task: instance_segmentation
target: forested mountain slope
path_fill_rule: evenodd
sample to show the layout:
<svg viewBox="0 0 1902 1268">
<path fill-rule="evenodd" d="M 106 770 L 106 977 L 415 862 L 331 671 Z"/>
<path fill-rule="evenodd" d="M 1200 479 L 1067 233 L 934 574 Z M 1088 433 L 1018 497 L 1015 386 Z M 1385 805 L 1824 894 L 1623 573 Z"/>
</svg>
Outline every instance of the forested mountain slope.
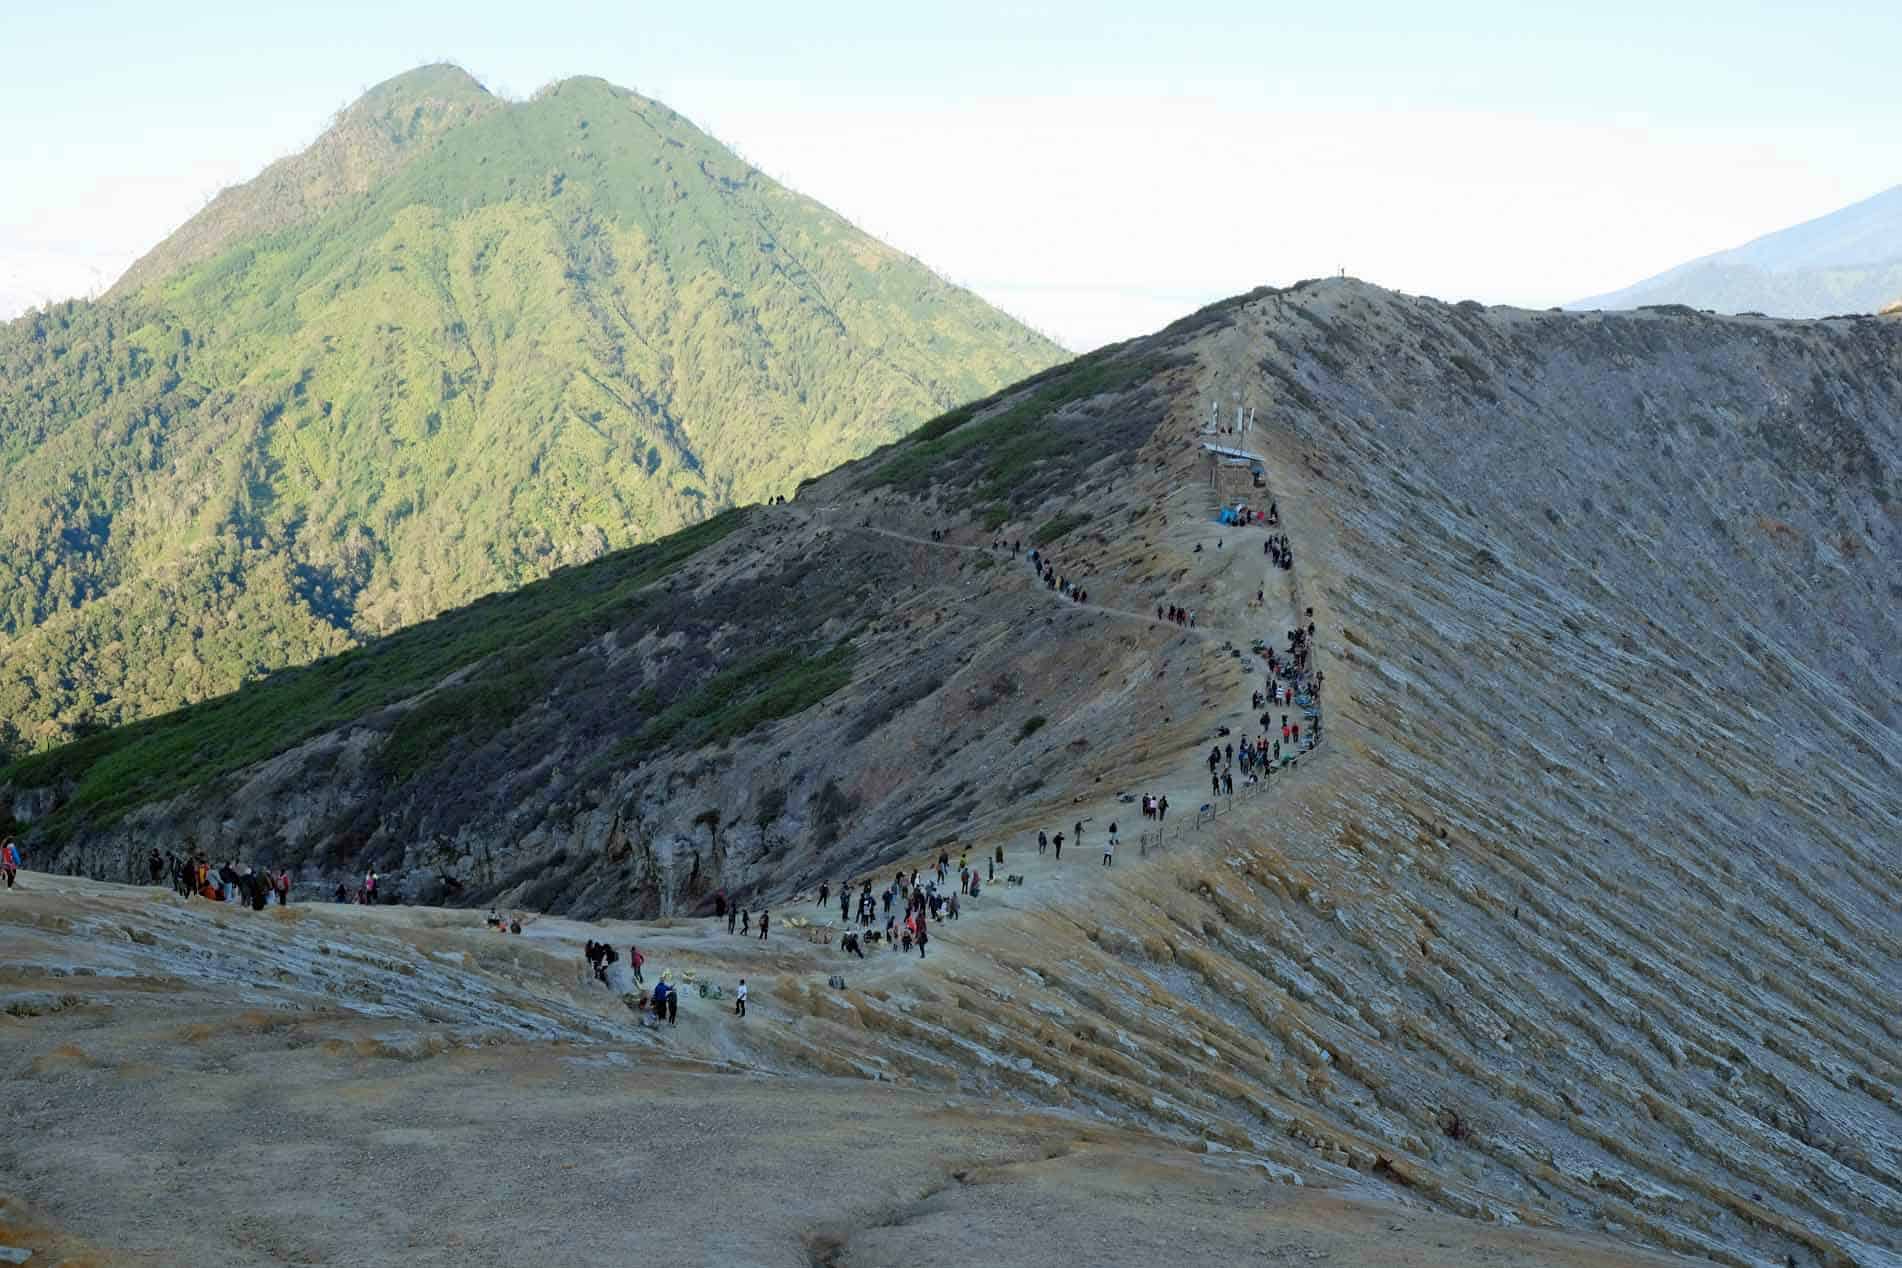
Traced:
<svg viewBox="0 0 1902 1268">
<path fill-rule="evenodd" d="M 428 67 L 375 88 L 309 150 L 218 199 L 136 267 L 106 302 L 64 304 L 0 327 L 0 567 L 12 580 L 0 601 L 0 741 L 26 749 L 229 690 L 254 676 L 391 631 L 473 598 L 780 493 L 956 404 L 1053 362 L 1059 349 L 812 202 L 770 181 L 666 107 L 594 79 L 564 80 L 526 103 L 500 103 L 454 68 Z"/>
<path fill-rule="evenodd" d="M 31 865 L 125 879 L 155 846 L 287 865 L 308 899 L 374 865 L 406 897 L 645 922 L 613 932 L 715 982 L 751 975 L 764 1018 L 688 1018 L 700 1050 L 780 1075 L 860 1076 L 1093 1124 L 1105 1119 L 1242 1163 L 1258 1186 L 1297 1178 L 1483 1220 L 1594 1231 L 1723 1263 L 1894 1264 L 1902 1242 L 1897 839 L 1902 839 L 1902 581 L 1902 327 L 1886 319 L 1792 323 L 1669 312 L 1569 315 L 1445 305 L 1334 280 L 1242 297 L 954 412 L 770 505 L 574 569 L 237 693 L 16 764 L 3 775 Z M 804 942 L 786 920 L 838 918 L 795 895 L 930 867 L 942 852 L 972 858 L 988 883 L 959 919 L 933 924 L 929 959 Z M 1211 792 L 1208 752 L 1261 734 L 1262 656 L 1312 620 L 1324 742 L 1262 782 Z M 698 920 L 722 893 L 778 920 L 768 946 Z M 1250 434 L 1205 436 L 1209 402 L 1258 406 Z M 1219 525 L 1217 507 L 1278 502 L 1278 527 Z M 1208 464 L 1206 439 L 1258 453 L 1263 475 Z M 1021 553 L 1035 546 L 1082 602 L 1039 580 Z M 837 1234 L 879 1260 L 880 1219 Z M 1140 817 L 1140 794 L 1168 795 L 1165 824 Z M 1124 833 L 1111 868 L 1096 857 L 1112 820 Z M 1270 566 L 1269 537 L 1286 538 L 1293 568 Z M 1072 833 L 1060 863 L 1034 839 Z"/>
</svg>

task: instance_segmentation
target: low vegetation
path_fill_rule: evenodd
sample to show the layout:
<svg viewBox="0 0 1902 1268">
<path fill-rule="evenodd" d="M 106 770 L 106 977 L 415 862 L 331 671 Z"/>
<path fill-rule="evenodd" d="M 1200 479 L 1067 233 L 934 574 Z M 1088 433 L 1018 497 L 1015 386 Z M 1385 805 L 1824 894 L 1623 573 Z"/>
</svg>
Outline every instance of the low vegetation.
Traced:
<svg viewBox="0 0 1902 1268">
<path fill-rule="evenodd" d="M 1032 536 L 1032 540 L 1037 547 L 1044 547 L 1066 535 L 1075 529 L 1089 522 L 1090 516 L 1081 513 L 1065 512 L 1051 518 L 1040 525 Z"/>
<path fill-rule="evenodd" d="M 844 641 L 811 656 L 790 648 L 770 651 L 711 677 L 697 689 L 658 712 L 620 750 L 627 755 L 641 755 L 664 749 L 726 743 L 769 721 L 796 714 L 833 694 L 851 682 L 855 650 L 851 641 Z"/>
<path fill-rule="evenodd" d="M 864 478 L 866 487 L 892 487 L 916 493 L 934 484 L 976 484 L 965 504 L 988 507 L 987 520 L 1003 509 L 1005 517 L 1027 502 L 1025 477 L 1040 463 L 1072 450 L 1076 441 L 1069 428 L 1054 425 L 1054 418 L 1068 408 L 1096 397 L 1119 393 L 1153 376 L 1158 367 L 1150 359 L 1136 356 L 1115 357 L 1108 350 L 1086 356 L 1019 386 L 999 409 L 994 401 L 967 405 L 930 421 L 894 447 Z"/>
<path fill-rule="evenodd" d="M 482 666 L 480 680 L 439 690 L 396 723 L 381 759 L 393 776 L 417 770 L 444 737 L 498 730 L 534 702 L 555 660 L 609 629 L 637 618 L 652 597 L 643 592 L 695 553 L 740 528 L 748 513 L 737 509 L 647 546 L 631 549 L 504 595 L 490 597 L 374 643 L 301 669 L 287 670 L 225 696 L 19 760 L 0 773 L 0 783 L 22 788 L 76 784 L 59 817 L 108 822 L 135 804 L 169 797 L 278 753 L 326 730 L 425 692 L 459 670 Z"/>
</svg>

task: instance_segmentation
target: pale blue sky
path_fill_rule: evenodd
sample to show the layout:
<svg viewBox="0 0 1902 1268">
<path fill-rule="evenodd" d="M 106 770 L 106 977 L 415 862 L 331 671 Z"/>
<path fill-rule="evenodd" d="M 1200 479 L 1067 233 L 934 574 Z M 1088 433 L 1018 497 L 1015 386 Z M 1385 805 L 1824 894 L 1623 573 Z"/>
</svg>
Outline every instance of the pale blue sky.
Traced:
<svg viewBox="0 0 1902 1268">
<path fill-rule="evenodd" d="M 1544 305 L 1603 290 L 1902 183 L 1902 104 L 1892 59 L 1902 44 L 1902 5 L 1375 3 L 917 4 L 369 3 L 341 0 L 296 11 L 252 3 L 78 3 L 9 6 L 0 30 L 0 313 L 100 284 L 224 186 L 312 140 L 331 113 L 371 84 L 426 60 L 456 60 L 501 93 L 519 97 L 565 74 L 596 74 L 668 102 L 777 176 L 1073 345 L 1139 332 L 1209 297 L 1343 267 L 1374 282 L 1447 296 Z"/>
</svg>

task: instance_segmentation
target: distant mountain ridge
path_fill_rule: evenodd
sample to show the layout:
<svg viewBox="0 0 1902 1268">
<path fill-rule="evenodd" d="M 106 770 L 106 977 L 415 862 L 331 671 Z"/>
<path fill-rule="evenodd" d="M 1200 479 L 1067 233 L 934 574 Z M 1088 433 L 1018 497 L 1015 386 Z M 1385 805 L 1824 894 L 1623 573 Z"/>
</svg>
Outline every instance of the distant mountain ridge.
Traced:
<svg viewBox="0 0 1902 1268">
<path fill-rule="evenodd" d="M 1902 184 L 1824 216 L 1687 263 L 1623 289 L 1570 304 L 1573 309 L 1622 309 L 1654 304 L 1677 304 L 1729 313 L 1758 311 L 1774 316 L 1810 318 L 1855 312 L 1875 312 L 1902 293 Z"/>
<path fill-rule="evenodd" d="M 432 65 L 373 88 L 308 149 L 223 195 L 135 265 L 105 301 L 63 303 L 0 327 L 0 569 L 14 581 L 0 596 L 0 746 L 31 748 L 230 690 L 249 679 L 702 520 L 727 507 L 767 499 L 954 406 L 1056 362 L 1060 348 L 815 203 L 771 181 L 667 107 L 596 79 L 563 80 L 523 103 L 498 100 L 458 68 Z"/>
</svg>

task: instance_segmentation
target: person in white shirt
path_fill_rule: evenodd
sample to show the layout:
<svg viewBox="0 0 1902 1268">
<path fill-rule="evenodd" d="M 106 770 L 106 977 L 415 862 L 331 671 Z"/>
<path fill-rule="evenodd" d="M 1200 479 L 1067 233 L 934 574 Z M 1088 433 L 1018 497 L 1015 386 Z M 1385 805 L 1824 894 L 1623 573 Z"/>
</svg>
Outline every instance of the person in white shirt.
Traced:
<svg viewBox="0 0 1902 1268">
<path fill-rule="evenodd" d="M 735 998 L 735 1014 L 740 1017 L 746 1016 L 746 1009 L 748 988 L 745 979 L 741 979 L 736 989 Z"/>
</svg>

